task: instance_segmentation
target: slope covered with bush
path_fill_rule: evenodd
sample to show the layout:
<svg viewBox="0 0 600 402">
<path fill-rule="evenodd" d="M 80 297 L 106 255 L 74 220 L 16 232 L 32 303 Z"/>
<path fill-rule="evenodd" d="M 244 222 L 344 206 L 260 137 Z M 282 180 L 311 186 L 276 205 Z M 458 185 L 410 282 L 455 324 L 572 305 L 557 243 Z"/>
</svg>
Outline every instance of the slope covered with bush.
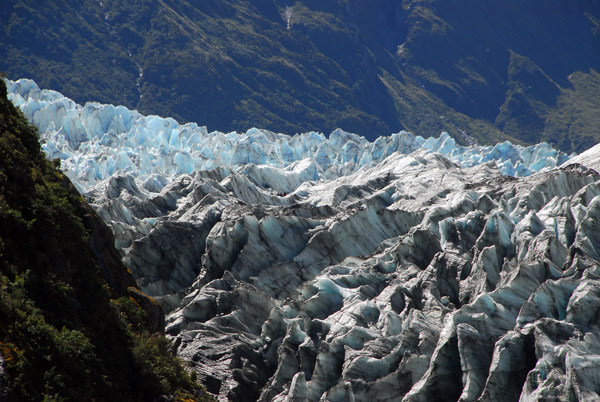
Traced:
<svg viewBox="0 0 600 402">
<path fill-rule="evenodd" d="M 35 131 L 7 100 L 5 83 L 0 80 L 0 234 L 0 354 L 2 361 L 0 393 L 22 401 L 83 401 L 149 401 L 167 398 L 198 400 L 203 393 L 197 389 L 190 376 L 171 352 L 169 343 L 161 333 L 164 323 L 161 310 L 152 300 L 137 290 L 132 276 L 120 262 L 113 245 L 114 241 L 108 229 L 85 203 L 55 163 L 48 162 L 41 152 Z"/>
</svg>

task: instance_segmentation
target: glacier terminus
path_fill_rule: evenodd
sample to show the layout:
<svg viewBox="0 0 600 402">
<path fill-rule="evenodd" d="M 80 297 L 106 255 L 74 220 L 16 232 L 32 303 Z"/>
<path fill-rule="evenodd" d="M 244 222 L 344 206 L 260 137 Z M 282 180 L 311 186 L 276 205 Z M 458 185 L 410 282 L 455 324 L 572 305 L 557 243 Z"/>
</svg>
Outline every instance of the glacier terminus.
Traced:
<svg viewBox="0 0 600 402">
<path fill-rule="evenodd" d="M 211 132 L 195 123 L 179 124 L 174 119 L 143 115 L 123 107 L 90 103 L 82 106 L 54 91 L 42 90 L 31 80 L 7 81 L 9 98 L 39 130 L 41 146 L 51 159 L 58 158 L 65 173 L 114 232 L 117 247 L 142 290 L 160 302 L 167 315 L 166 329 L 180 357 L 188 362 L 206 388 L 220 400 L 301 401 L 575 401 L 600 399 L 600 146 L 579 155 L 567 155 L 545 144 L 524 147 L 506 142 L 492 146 L 461 146 L 446 134 L 426 139 L 404 131 L 371 141 L 339 129 L 326 136 L 315 131 L 291 136 L 253 128 L 244 133 Z"/>
</svg>

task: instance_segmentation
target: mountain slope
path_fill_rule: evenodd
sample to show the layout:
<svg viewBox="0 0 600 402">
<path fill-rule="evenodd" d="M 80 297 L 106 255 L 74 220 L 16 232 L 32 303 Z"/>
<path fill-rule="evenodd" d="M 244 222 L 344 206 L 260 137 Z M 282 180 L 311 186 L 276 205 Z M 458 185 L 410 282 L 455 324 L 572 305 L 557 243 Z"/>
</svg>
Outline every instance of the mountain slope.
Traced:
<svg viewBox="0 0 600 402">
<path fill-rule="evenodd" d="M 529 143 L 546 140 L 566 151 L 582 151 L 597 142 L 598 88 L 597 72 L 600 68 L 600 6 L 597 0 L 543 4 L 532 1 L 468 1 L 457 4 L 442 1 L 340 0 L 333 2 L 272 0 L 252 1 L 233 0 L 204 2 L 141 0 L 134 2 L 108 1 L 71 3 L 54 0 L 39 6 L 33 1 L 9 1 L 0 13 L 0 68 L 12 78 L 29 77 L 80 102 L 91 100 L 125 105 L 147 114 L 152 113 L 207 125 L 210 129 L 244 131 L 253 126 L 289 133 L 311 130 L 328 132 L 338 127 L 373 138 L 404 129 L 429 137 L 445 130 L 464 144 L 475 139 L 485 144 L 510 138 Z"/>
<path fill-rule="evenodd" d="M 0 147 L 0 324 L 1 396 L 17 401 L 76 401 L 93 399 L 97 401 L 148 401 L 170 396 L 195 398 L 191 393 L 198 393 L 189 376 L 170 351 L 168 341 L 159 333 L 164 327 L 164 316 L 159 306 L 137 289 L 134 279 L 120 261 L 120 257 L 114 249 L 114 238 L 100 219 L 83 200 L 55 163 L 49 162 L 41 152 L 36 132 L 6 98 L 6 86 L 2 80 L 0 87 Z"/>
</svg>

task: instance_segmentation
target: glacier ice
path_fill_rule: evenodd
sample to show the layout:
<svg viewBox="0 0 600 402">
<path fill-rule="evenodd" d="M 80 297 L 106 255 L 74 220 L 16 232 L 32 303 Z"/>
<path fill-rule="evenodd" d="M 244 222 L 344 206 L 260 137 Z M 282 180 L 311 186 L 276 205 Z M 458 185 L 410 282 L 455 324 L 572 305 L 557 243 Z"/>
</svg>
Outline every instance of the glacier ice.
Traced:
<svg viewBox="0 0 600 402">
<path fill-rule="evenodd" d="M 53 91 L 40 91 L 32 81 L 9 82 L 10 97 L 40 129 L 44 150 L 58 159 L 100 215 L 111 226 L 125 260 L 143 290 L 158 299 L 167 313 L 166 332 L 172 337 L 179 356 L 189 362 L 207 389 L 221 400 L 325 401 L 450 400 L 471 401 L 598 400 L 600 391 L 600 315 L 600 182 L 598 146 L 572 159 L 544 144 L 524 148 L 507 143 L 490 146 L 459 147 L 449 135 L 426 139 L 403 132 L 371 142 L 338 129 L 328 136 L 308 132 L 291 137 L 253 128 L 245 133 L 208 133 L 206 129 L 108 105 L 88 104 L 79 106 Z"/>
<path fill-rule="evenodd" d="M 527 147 L 518 146 L 507 142 L 493 146 L 460 146 L 445 132 L 438 138 L 423 138 L 404 131 L 369 142 L 365 138 L 337 129 L 327 137 L 320 133 L 310 132 L 289 136 L 253 128 L 244 133 L 207 132 L 206 128 L 193 123 L 181 125 L 172 119 L 155 116 L 145 116 L 121 106 L 105 105 L 91 102 L 81 106 L 53 90 L 41 90 L 33 80 L 22 79 L 17 81 L 7 81 L 8 97 L 40 131 L 43 148 L 51 159 L 60 158 L 63 167 L 80 191 L 87 194 L 99 183 L 111 176 L 131 173 L 141 185 L 149 176 L 161 176 L 169 180 L 198 170 L 254 164 L 263 166 L 261 176 L 278 192 L 290 193 L 302 182 L 321 179 L 329 179 L 352 173 L 364 167 L 374 166 L 395 152 L 407 155 L 419 149 L 440 153 L 463 168 L 493 162 L 503 174 L 519 177 L 559 166 L 568 160 L 568 156 L 544 143 Z M 151 190 L 160 190 L 158 186 L 151 186 Z"/>
</svg>

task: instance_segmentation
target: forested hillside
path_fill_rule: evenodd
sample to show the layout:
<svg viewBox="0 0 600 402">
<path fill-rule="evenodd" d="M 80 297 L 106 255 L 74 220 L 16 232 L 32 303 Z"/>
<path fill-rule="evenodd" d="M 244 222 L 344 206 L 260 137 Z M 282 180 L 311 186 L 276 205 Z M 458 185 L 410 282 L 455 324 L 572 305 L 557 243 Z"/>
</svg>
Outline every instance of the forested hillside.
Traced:
<svg viewBox="0 0 600 402">
<path fill-rule="evenodd" d="M 157 303 L 139 291 L 131 274 L 122 264 L 114 246 L 114 239 L 109 229 L 83 200 L 56 164 L 44 158 L 35 131 L 7 100 L 4 81 L 0 81 L 0 226 L 0 401 L 115 401 L 202 400 L 203 393 L 173 354 L 169 343 L 164 336 L 164 313 Z"/>
</svg>

